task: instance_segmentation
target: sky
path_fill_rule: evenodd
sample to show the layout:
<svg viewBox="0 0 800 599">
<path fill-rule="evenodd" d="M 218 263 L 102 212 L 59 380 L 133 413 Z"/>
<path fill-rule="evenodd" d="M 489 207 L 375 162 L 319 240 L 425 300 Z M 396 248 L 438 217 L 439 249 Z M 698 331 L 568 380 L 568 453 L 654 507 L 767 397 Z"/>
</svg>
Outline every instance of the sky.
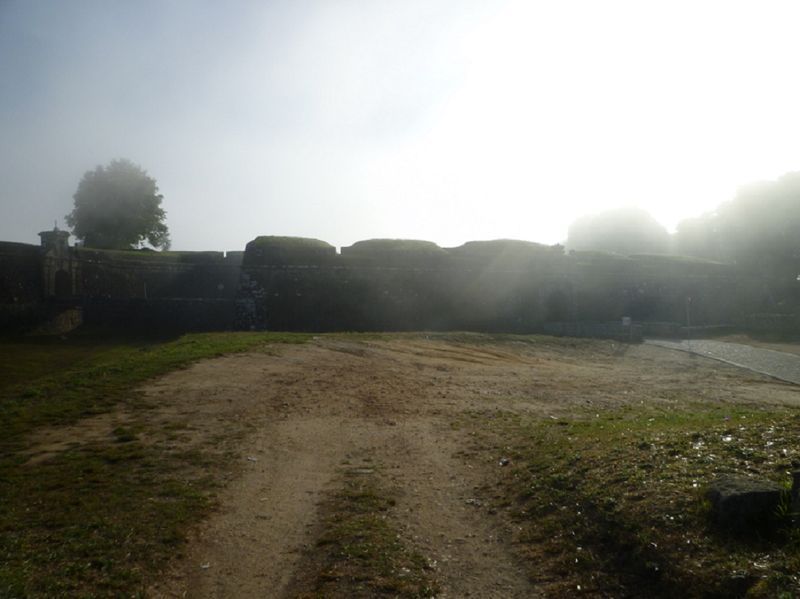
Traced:
<svg viewBox="0 0 800 599">
<path fill-rule="evenodd" d="M 565 240 L 569 224 L 582 215 L 625 206 L 641 206 L 671 231 L 680 220 L 707 212 L 734 196 L 738 186 L 800 169 L 800 79 L 798 75 L 800 4 L 794 1 L 628 0 L 318 0 L 239 1 L 187 0 L 0 0 L 0 240 L 38 243 L 37 232 L 63 223 L 83 173 L 119 157 L 138 163 L 158 182 L 175 250 L 240 250 L 257 235 L 291 235 L 318 238 L 340 247 L 368 238 L 427 239 L 447 247 L 478 239 L 515 238 L 553 244 Z"/>
</svg>

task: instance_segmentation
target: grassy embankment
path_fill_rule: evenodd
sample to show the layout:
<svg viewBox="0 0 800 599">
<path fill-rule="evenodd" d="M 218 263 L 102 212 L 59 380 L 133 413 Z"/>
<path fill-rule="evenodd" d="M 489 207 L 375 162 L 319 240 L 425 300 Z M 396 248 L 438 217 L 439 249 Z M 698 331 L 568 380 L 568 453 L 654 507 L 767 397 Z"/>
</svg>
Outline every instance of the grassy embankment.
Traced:
<svg viewBox="0 0 800 599">
<path fill-rule="evenodd" d="M 550 596 L 583 596 L 800 597 L 800 536 L 789 528 L 788 514 L 776 514 L 779 528 L 770 534 L 733 535 L 712 525 L 703 488 L 720 473 L 754 475 L 789 485 L 792 461 L 800 455 L 795 441 L 800 437 L 800 412 L 788 408 L 712 405 L 688 402 L 677 412 L 638 406 L 597 413 L 589 412 L 555 420 L 509 414 L 488 420 L 478 413 L 469 425 L 481 440 L 476 448 L 479 456 L 488 451 L 510 457 L 510 467 L 500 469 L 496 487 L 485 489 L 495 497 L 491 509 L 504 511 L 510 518 L 528 575 Z"/>
<path fill-rule="evenodd" d="M 310 335 L 290 334 L 225 333 L 188 335 L 171 341 L 101 340 L 95 337 L 75 335 L 69 339 L 0 340 L 0 426 L 6 433 L 0 443 L 0 597 L 51 596 L 135 596 L 143 594 L 146 585 L 181 548 L 188 525 L 210 511 L 222 472 L 233 456 L 220 452 L 218 442 L 213 448 L 170 451 L 146 441 L 153 436 L 147 417 L 149 406 L 135 389 L 145 381 L 198 360 L 241 351 L 268 351 L 273 344 L 305 342 Z M 373 468 L 361 472 L 343 469 L 340 484 L 325 499 L 320 510 L 320 541 L 309 556 L 308 579 L 296 582 L 299 596 L 430 596 L 436 588 L 426 561 L 400 541 L 389 517 L 394 502 L 392 490 L 385 487 Z M 43 429 L 73 424 L 120 408 L 140 413 L 135 425 L 115 428 L 106 438 L 78 444 L 39 463 L 30 461 L 31 436 Z M 232 422 L 227 432 L 234 440 L 241 433 Z M 381 335 L 363 334 L 347 338 L 376 339 Z"/>
<path fill-rule="evenodd" d="M 150 409 L 135 390 L 142 382 L 200 359 L 247 350 L 263 350 L 273 343 L 303 343 L 307 335 L 233 333 L 187 335 L 171 341 L 103 341 L 78 335 L 66 340 L 0 340 L 0 513 L 0 597 L 134 595 L 141 592 L 146 581 L 181 544 L 186 526 L 210 508 L 217 479 L 213 475 L 186 478 L 187 466 L 213 473 L 222 458 L 219 454 L 196 449 L 189 452 L 164 452 L 142 440 L 148 430 L 118 427 L 107 438 L 69 448 L 42 462 L 31 463 L 27 454 L 32 434 L 43 428 L 64 426 L 121 407 L 133 413 Z"/>
</svg>

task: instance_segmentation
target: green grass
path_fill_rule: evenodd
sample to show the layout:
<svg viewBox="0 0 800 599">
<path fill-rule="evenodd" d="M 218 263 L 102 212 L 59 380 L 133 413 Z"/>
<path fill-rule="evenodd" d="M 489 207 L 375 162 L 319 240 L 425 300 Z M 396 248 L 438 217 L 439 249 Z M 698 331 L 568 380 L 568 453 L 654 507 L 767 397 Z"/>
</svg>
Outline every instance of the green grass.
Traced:
<svg viewBox="0 0 800 599">
<path fill-rule="evenodd" d="M 313 573 L 308 579 L 298 582 L 297 599 L 397 597 L 402 598 L 434 597 L 439 589 L 425 558 L 404 544 L 392 522 L 392 510 L 395 504 L 393 493 L 382 485 L 378 474 L 371 467 L 344 470 L 340 488 L 326 499 L 321 506 L 322 531 L 316 546 L 304 558 L 310 565 L 304 569 Z"/>
<path fill-rule="evenodd" d="M 113 343 L 95 341 L 88 343 L 72 340 L 65 340 L 55 337 L 42 337 L 36 338 L 9 340 L 0 340 L 0 393 L 4 392 L 7 388 L 28 383 L 87 361 L 98 356 L 111 347 Z"/>
<path fill-rule="evenodd" d="M 186 252 L 127 249 L 104 249 L 80 247 L 74 249 L 79 259 L 85 260 L 89 259 L 102 262 L 146 262 L 167 264 L 172 263 L 193 263 L 197 264 L 220 263 L 224 260 L 223 252 L 205 251 Z"/>
<path fill-rule="evenodd" d="M 217 475 L 227 456 L 216 447 L 201 447 L 192 451 L 164 451 L 158 446 L 142 441 L 141 425 L 119 426 L 106 437 L 76 446 L 38 463 L 29 463 L 24 451 L 30 443 L 30 434 L 41 427 L 70 424 L 81 418 L 106 412 L 123 403 L 127 410 L 144 414 L 148 408 L 135 391 L 142 382 L 198 360 L 246 350 L 267 350 L 271 344 L 304 342 L 308 335 L 242 333 L 188 335 L 169 341 L 118 340 L 97 342 L 80 336 L 68 341 L 7 340 L 0 342 L 0 368 L 13 375 L 0 386 L 0 527 L 0 597 L 131 596 L 142 593 L 146 583 L 181 546 L 188 523 L 195 521 L 212 505 Z M 232 423 L 230 435 L 238 433 Z"/>
<path fill-rule="evenodd" d="M 92 343 L 79 337 L 75 342 L 62 344 L 20 340 L 0 342 L 0 372 L 10 373 L 7 384 L 0 384 L 0 430 L 5 431 L 0 445 L 1 452 L 17 449 L 20 437 L 38 426 L 67 424 L 79 418 L 105 412 L 123 399 L 131 399 L 131 390 L 144 381 L 199 360 L 251 349 L 268 344 L 303 342 L 311 337 L 303 334 L 225 333 L 188 334 L 168 342 L 124 341 Z"/>
<path fill-rule="evenodd" d="M 786 529 L 771 535 L 736 536 L 712 526 L 704 496 L 705 486 L 721 473 L 750 474 L 788 485 L 792 459 L 800 457 L 796 443 L 800 430 L 800 413 L 787 408 L 713 406 L 687 403 L 680 411 L 631 407 L 598 414 L 588 412 L 559 420 L 510 415 L 495 419 L 489 428 L 481 414 L 472 422 L 489 447 L 510 457 L 511 465 L 503 471 L 496 508 L 507 510 L 519 531 L 519 547 L 530 567 L 529 575 L 554 596 L 570 596 L 578 589 L 591 596 L 660 596 L 715 597 L 800 595 L 800 546 L 796 533 Z"/>
<path fill-rule="evenodd" d="M 87 596 L 130 595 L 141 592 L 144 574 L 158 570 L 164 559 L 175 553 L 181 544 L 185 527 L 210 506 L 212 481 L 186 481 L 181 478 L 179 461 L 166 461 L 138 442 L 129 441 L 115 445 L 101 445 L 65 452 L 35 467 L 13 467 L 4 463 L 2 488 L 3 504 L 0 508 L 0 596 L 16 597 L 35 596 Z"/>
</svg>

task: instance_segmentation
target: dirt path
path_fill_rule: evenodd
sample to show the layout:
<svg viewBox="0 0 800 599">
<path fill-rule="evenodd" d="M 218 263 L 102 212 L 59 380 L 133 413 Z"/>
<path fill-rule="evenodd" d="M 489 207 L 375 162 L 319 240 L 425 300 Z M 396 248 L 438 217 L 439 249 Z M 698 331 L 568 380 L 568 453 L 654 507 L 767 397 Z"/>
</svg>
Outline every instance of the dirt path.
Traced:
<svg viewBox="0 0 800 599">
<path fill-rule="evenodd" d="M 196 533 L 184 561 L 175 568 L 167 585 L 153 591 L 156 596 L 222 597 L 264 597 L 279 596 L 290 580 L 301 550 L 309 541 L 306 525 L 313 522 L 318 497 L 330 480 L 349 439 L 344 435 L 330 436 L 331 430 L 337 423 L 309 420 L 302 422 L 281 422 L 269 427 L 268 434 L 259 435 L 246 445 L 245 471 L 232 482 L 221 496 L 222 510 Z M 321 447 L 318 443 L 321 436 L 331 439 Z"/>
<path fill-rule="evenodd" d="M 220 388 L 232 380 L 248 381 L 246 385 L 228 386 L 223 401 L 236 403 L 243 393 L 259 399 L 251 408 L 259 424 L 240 448 L 242 470 L 219 497 L 223 509 L 197 530 L 184 559 L 174 566 L 167 579 L 151 589 L 152 595 L 166 597 L 281 597 L 295 573 L 302 551 L 314 542 L 313 532 L 318 500 L 329 488 L 341 465 L 355 455 L 367 455 L 387 472 L 391 484 L 402 490 L 396 512 L 404 516 L 398 527 L 436 566 L 445 587 L 441 597 L 524 597 L 533 596 L 498 528 L 469 502 L 481 478 L 455 454 L 467 442 L 448 426 L 455 413 L 442 411 L 432 396 L 447 397 L 450 393 L 441 380 L 452 377 L 453 361 L 476 365 L 482 360 L 498 361 L 498 357 L 473 350 L 428 347 L 426 355 L 415 343 L 358 344 L 325 341 L 314 346 L 288 348 L 278 357 L 258 355 L 232 358 L 205 363 L 161 380 L 155 390 L 164 400 L 165 389 L 181 390 L 183 403 L 192 404 L 191 394 L 209 393 L 207 387 L 187 388 L 187 378 L 197 381 L 213 379 Z M 460 398 L 459 410 L 470 405 Z"/>
<path fill-rule="evenodd" d="M 626 401 L 675 402 L 674 390 L 692 385 L 703 397 L 725 401 L 764 401 L 789 402 L 798 401 L 794 390 L 752 374 L 749 380 L 738 369 L 653 346 L 628 347 L 608 342 L 539 343 L 506 342 L 494 345 L 473 337 L 452 339 L 409 336 L 387 341 L 345 341 L 323 338 L 307 345 L 282 348 L 278 355 L 248 354 L 208 361 L 163 378 L 146 390 L 149 397 L 160 405 L 154 418 L 185 419 L 191 432 L 183 442 L 224 437 L 226 422 L 247 422 L 250 431 L 236 447 L 237 465 L 220 497 L 220 510 L 196 529 L 185 553 L 149 592 L 156 597 L 285 597 L 303 565 L 302 552 L 314 545 L 319 500 L 330 491 L 343 464 L 366 457 L 380 467 L 392 485 L 401 490 L 394 513 L 399 533 L 434 565 L 444 597 L 536 597 L 538 591 L 522 576 L 503 517 L 484 508 L 489 483 L 501 468 L 502 446 L 494 453 L 471 455 L 469 432 L 458 423 L 477 414 L 488 423 L 498 410 L 534 412 L 550 417 L 579 406 L 617 405 Z"/>
<path fill-rule="evenodd" d="M 477 492 L 484 482 L 479 470 L 464 467 L 463 461 L 454 457 L 465 440 L 426 421 L 409 422 L 397 437 L 390 440 L 389 446 L 393 449 L 394 459 L 387 460 L 391 464 L 393 482 L 405 489 L 404 498 L 398 503 L 399 512 L 403 514 L 406 534 L 438 568 L 444 589 L 441 597 L 478 597 L 519 598 L 536 596 L 535 590 L 522 577 L 509 548 L 506 531 L 496 518 L 488 517 Z"/>
</svg>

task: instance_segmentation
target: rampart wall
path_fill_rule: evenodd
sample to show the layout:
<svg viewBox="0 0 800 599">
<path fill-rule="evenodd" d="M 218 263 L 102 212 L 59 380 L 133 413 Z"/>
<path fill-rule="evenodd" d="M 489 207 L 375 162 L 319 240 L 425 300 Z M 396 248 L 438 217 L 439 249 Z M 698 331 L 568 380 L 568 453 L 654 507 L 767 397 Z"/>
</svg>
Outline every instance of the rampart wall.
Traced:
<svg viewBox="0 0 800 599">
<path fill-rule="evenodd" d="M 295 239 L 293 251 L 286 251 L 280 238 L 260 238 L 248 244 L 242 267 L 238 319 L 242 328 L 290 330 L 458 330 L 527 332 L 543 330 L 543 323 L 566 321 L 613 321 L 629 315 L 638 320 L 685 321 L 687 296 L 692 298 L 689 310 L 694 321 L 710 324 L 736 321 L 746 310 L 747 299 L 733 268 L 727 265 L 658 256 L 627 257 L 588 253 L 565 255 L 562 248 L 515 242 L 473 242 L 447 250 L 426 242 L 369 241 L 356 244 L 338 254 L 313 239 L 305 249 Z"/>
<path fill-rule="evenodd" d="M 32 326 L 47 316 L 42 302 L 43 298 L 42 285 L 43 287 L 42 258 L 40 247 L 32 245 L 8 242 L 0 242 L 0 331 L 15 328 L 26 328 Z"/>
<path fill-rule="evenodd" d="M 244 252 L 187 252 L 107 251 L 46 244 L 50 234 L 43 234 L 43 246 L 0 242 L 0 329 L 24 327 L 68 306 L 80 307 L 85 324 L 143 330 L 197 330 L 252 329 L 325 331 L 346 330 L 465 330 L 527 333 L 545 330 L 544 323 L 573 322 L 612 322 L 629 315 L 637 321 L 685 322 L 688 314 L 693 325 L 744 322 L 749 313 L 762 311 L 761 285 L 743 277 L 730 265 L 665 256 L 624 256 L 587 252 L 565 254 L 562 247 L 514 241 L 472 242 L 447 250 L 430 242 L 374 240 L 357 243 L 339 252 L 323 241 L 296 238 L 262 237 L 250 242 Z"/>
<path fill-rule="evenodd" d="M 42 296 L 41 287 L 41 253 L 39 247 L 22 243 L 0 242 L 0 304 L 21 304 L 39 302 Z"/>
<path fill-rule="evenodd" d="M 243 252 L 191 252 L 107 251 L 78 248 L 73 250 L 80 273 L 76 295 L 93 299 L 164 299 L 169 298 L 200 299 L 233 299 L 237 291 Z"/>
</svg>

